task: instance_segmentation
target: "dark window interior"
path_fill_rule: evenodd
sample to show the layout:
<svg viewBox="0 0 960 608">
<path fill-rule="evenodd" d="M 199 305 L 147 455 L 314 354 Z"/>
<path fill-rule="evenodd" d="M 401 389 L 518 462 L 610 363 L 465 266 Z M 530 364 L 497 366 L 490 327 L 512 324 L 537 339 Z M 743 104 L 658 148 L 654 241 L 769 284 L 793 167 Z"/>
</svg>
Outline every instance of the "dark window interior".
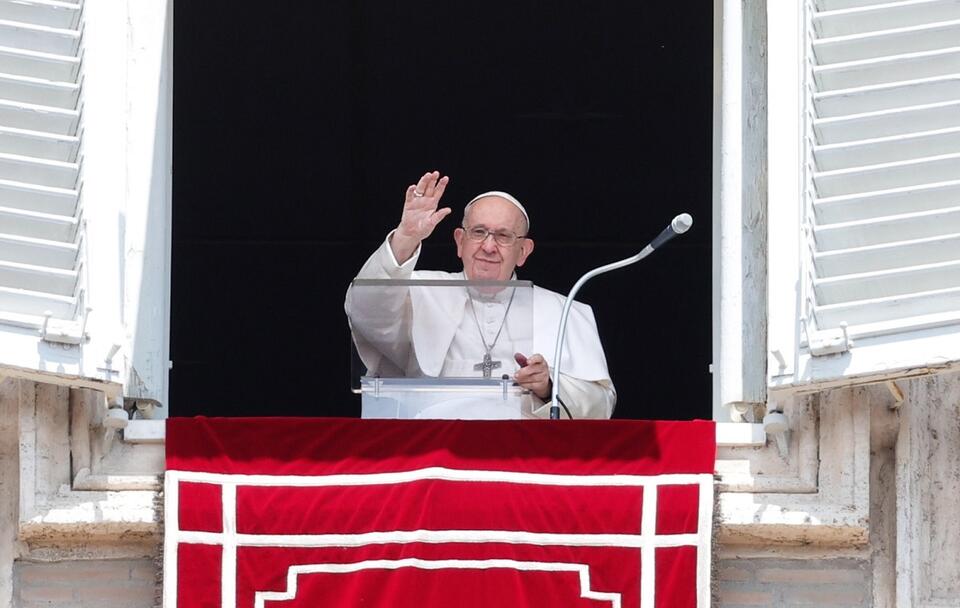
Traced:
<svg viewBox="0 0 960 608">
<path fill-rule="evenodd" d="M 365 259 L 399 220 L 404 189 L 426 170 L 437 169 L 452 177 L 445 200 L 455 210 L 425 245 L 420 268 L 459 270 L 451 235 L 464 201 L 489 188 L 507 190 L 526 202 L 537 247 L 520 276 L 564 294 L 587 269 L 634 254 L 681 210 L 695 215 L 694 229 L 639 265 L 596 278 L 578 298 L 593 306 L 619 397 L 617 418 L 710 418 L 711 274 L 712 11 L 704 2 L 650 3 L 622 0 L 592 3 L 527 0 L 493 3 L 323 1 L 255 3 L 206 1 L 177 3 L 174 32 L 174 188 L 171 416 L 359 415 L 359 399 L 349 392 L 349 338 L 342 306 L 345 288 Z"/>
</svg>

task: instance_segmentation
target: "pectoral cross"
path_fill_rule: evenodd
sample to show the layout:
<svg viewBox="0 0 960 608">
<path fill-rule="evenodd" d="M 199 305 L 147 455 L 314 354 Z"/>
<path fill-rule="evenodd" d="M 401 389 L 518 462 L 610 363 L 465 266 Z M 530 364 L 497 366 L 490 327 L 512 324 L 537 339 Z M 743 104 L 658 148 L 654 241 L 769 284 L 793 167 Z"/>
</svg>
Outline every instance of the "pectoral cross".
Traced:
<svg viewBox="0 0 960 608">
<path fill-rule="evenodd" d="M 490 378 L 492 374 L 492 370 L 502 367 L 502 361 L 493 361 L 490 354 L 486 353 L 483 358 L 482 362 L 476 364 L 472 367 L 476 371 L 482 370 L 484 378 Z"/>
</svg>

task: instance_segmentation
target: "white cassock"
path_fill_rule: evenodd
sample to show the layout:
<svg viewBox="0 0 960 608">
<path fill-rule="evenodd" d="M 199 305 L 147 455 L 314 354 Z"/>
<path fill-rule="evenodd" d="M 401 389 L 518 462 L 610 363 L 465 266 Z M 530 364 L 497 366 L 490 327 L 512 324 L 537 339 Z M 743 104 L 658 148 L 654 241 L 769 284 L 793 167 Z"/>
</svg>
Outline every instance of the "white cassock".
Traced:
<svg viewBox="0 0 960 608">
<path fill-rule="evenodd" d="M 475 367 L 486 352 L 482 342 L 493 346 L 490 352 L 492 360 L 502 363 L 493 376 L 512 375 L 519 369 L 513 354 L 529 347 L 531 328 L 519 325 L 533 321 L 533 352 L 523 352 L 526 357 L 536 353 L 553 355 L 565 296 L 534 286 L 532 310 L 525 310 L 531 303 L 522 297 L 512 302 L 507 289 L 494 296 L 469 298 L 465 289 L 410 289 L 406 298 L 385 298 L 370 302 L 359 301 L 348 291 L 345 305 L 359 353 L 370 375 L 378 374 L 384 377 L 479 377 L 483 373 Z M 565 334 L 559 392 L 574 418 L 610 418 L 616 401 L 616 393 L 610 378 L 592 310 L 589 306 L 575 301 L 570 311 Z M 402 265 L 397 263 L 389 244 L 389 236 L 370 257 L 356 276 L 361 279 L 463 279 L 463 275 L 437 271 L 414 271 L 420 248 Z M 537 417 L 549 417 L 549 405 L 531 394 L 530 414 Z M 364 318 L 390 319 L 388 326 L 358 327 Z M 375 307 L 377 311 L 363 312 L 366 307 Z"/>
</svg>

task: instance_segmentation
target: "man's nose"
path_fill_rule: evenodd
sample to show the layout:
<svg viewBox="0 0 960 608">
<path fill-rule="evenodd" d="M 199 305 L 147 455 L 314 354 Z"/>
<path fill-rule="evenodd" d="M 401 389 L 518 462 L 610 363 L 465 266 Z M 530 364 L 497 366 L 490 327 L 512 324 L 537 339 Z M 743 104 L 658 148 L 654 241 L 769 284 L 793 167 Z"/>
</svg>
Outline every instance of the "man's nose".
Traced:
<svg viewBox="0 0 960 608">
<path fill-rule="evenodd" d="M 494 233 L 491 232 L 486 235 L 481 244 L 482 249 L 487 252 L 493 252 L 497 250 L 497 244 L 495 238 Z"/>
</svg>

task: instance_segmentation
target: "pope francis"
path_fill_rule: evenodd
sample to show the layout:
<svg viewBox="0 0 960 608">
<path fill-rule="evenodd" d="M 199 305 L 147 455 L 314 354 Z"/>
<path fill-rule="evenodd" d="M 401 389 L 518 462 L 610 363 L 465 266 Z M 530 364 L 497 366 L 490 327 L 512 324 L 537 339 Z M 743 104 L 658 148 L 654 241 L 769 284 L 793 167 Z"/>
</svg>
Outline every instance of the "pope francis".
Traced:
<svg viewBox="0 0 960 608">
<path fill-rule="evenodd" d="M 348 290 L 345 307 L 361 357 L 369 369 L 409 376 L 489 376 L 494 368 L 498 375 L 512 372 L 513 381 L 531 393 L 531 415 L 548 418 L 552 384 L 549 363 L 541 353 L 554 351 L 565 296 L 534 286 L 532 301 L 516 299 L 504 292 L 477 299 L 463 290 L 419 290 L 432 293 L 426 296 L 413 290 L 388 314 L 397 321 L 389 333 L 390 346 L 371 346 L 374 333 L 383 339 L 382 327 L 373 333 L 365 328 L 360 311 L 371 306 L 395 306 L 385 302 L 360 302 L 353 289 Z M 463 267 L 463 274 L 414 270 L 422 243 L 452 210 L 448 207 L 438 207 L 450 178 L 431 171 L 407 188 L 400 223 L 362 266 L 357 279 L 461 279 L 507 281 L 515 278 L 515 268 L 522 267 L 534 250 L 534 241 L 527 236 L 531 219 L 522 204 L 508 193 L 493 191 L 478 195 L 465 206 L 462 225 L 452 232 Z M 591 308 L 578 302 L 571 309 L 565 337 L 559 393 L 572 418 L 610 418 L 616 402 L 616 393 L 610 377 Z M 516 311 L 511 319 L 533 319 L 533 353 L 514 352 L 511 335 L 519 333 L 507 321 L 510 306 L 532 307 L 532 311 Z"/>
</svg>

